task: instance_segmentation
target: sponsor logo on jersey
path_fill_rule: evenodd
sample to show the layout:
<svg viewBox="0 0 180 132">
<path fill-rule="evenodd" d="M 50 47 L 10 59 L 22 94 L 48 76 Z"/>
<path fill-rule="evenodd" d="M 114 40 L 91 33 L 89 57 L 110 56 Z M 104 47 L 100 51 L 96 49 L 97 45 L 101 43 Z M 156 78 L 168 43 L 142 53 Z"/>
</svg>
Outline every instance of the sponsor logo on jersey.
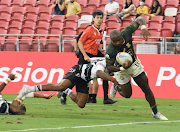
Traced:
<svg viewBox="0 0 180 132">
<path fill-rule="evenodd" d="M 126 44 L 127 48 L 130 48 L 131 44 L 128 43 Z"/>
</svg>

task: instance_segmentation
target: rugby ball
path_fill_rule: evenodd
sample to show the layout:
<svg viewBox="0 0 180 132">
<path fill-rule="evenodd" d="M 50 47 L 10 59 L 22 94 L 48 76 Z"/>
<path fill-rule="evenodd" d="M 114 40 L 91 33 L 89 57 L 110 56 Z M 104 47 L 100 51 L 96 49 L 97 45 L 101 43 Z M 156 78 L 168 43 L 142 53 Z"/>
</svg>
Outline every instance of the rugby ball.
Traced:
<svg viewBox="0 0 180 132">
<path fill-rule="evenodd" d="M 119 64 L 123 65 L 124 64 L 126 60 L 130 60 L 132 62 L 133 61 L 132 58 L 128 53 L 124 52 L 120 52 L 116 55 L 116 59 Z"/>
</svg>

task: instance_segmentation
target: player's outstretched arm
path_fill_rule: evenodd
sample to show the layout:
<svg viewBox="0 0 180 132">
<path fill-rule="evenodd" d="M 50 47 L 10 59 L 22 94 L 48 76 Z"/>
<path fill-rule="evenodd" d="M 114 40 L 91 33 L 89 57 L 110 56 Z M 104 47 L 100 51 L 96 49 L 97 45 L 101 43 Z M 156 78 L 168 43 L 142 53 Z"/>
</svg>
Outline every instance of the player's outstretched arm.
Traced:
<svg viewBox="0 0 180 132">
<path fill-rule="evenodd" d="M 150 36 L 150 34 L 147 29 L 146 26 L 146 21 L 144 17 L 143 16 L 139 16 L 133 23 L 133 24 L 136 29 L 140 28 L 138 27 L 141 26 L 141 31 L 140 35 L 142 35 L 144 39 L 147 39 L 148 36 Z"/>
<path fill-rule="evenodd" d="M 7 79 L 3 82 L 0 84 L 0 94 L 1 92 L 7 84 L 11 81 L 15 79 L 15 74 L 11 74 L 13 73 L 9 74 Z"/>
<path fill-rule="evenodd" d="M 104 80 L 111 81 L 116 85 L 120 85 L 119 84 L 116 79 L 108 75 L 104 72 L 101 70 L 97 70 L 96 74 L 98 78 L 100 78 Z"/>
<path fill-rule="evenodd" d="M 49 95 L 47 94 L 43 94 L 35 93 L 34 91 L 34 97 L 38 98 L 42 98 L 49 99 L 55 95 L 50 93 Z"/>
<path fill-rule="evenodd" d="M 106 60 L 106 66 L 108 71 L 111 72 L 116 72 L 121 70 L 119 69 L 121 68 L 114 66 L 115 61 L 112 61 Z"/>
</svg>

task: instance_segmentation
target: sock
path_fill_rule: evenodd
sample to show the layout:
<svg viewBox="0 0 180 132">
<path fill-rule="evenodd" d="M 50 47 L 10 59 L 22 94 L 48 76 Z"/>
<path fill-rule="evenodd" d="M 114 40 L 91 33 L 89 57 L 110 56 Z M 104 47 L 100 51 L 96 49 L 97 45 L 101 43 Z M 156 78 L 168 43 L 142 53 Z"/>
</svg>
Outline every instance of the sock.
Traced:
<svg viewBox="0 0 180 132">
<path fill-rule="evenodd" d="M 103 81 L 103 86 L 104 96 L 104 100 L 107 100 L 108 98 L 108 90 L 109 86 L 108 81 L 104 80 Z"/>
<path fill-rule="evenodd" d="M 42 85 L 37 85 L 35 86 L 30 86 L 29 89 L 30 92 L 38 91 L 42 91 Z"/>
<path fill-rule="evenodd" d="M 95 100 L 96 99 L 96 95 L 98 94 L 92 94 L 92 99 Z"/>
<path fill-rule="evenodd" d="M 67 94 L 65 94 L 64 91 L 62 97 L 65 98 L 66 98 Z"/>
<path fill-rule="evenodd" d="M 87 98 L 92 99 L 92 94 L 89 94 L 89 97 Z"/>
<path fill-rule="evenodd" d="M 68 88 L 63 92 L 66 94 L 69 96 L 69 95 L 72 91 L 72 90 Z"/>
<path fill-rule="evenodd" d="M 152 106 L 151 107 L 151 108 L 154 114 L 156 114 L 158 112 L 156 104 Z"/>
</svg>

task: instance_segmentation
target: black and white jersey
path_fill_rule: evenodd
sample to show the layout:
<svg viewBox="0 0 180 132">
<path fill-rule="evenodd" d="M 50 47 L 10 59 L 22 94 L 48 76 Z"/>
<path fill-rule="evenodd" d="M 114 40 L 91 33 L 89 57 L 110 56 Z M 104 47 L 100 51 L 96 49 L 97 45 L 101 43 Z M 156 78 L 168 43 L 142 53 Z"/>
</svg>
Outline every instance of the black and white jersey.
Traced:
<svg viewBox="0 0 180 132">
<path fill-rule="evenodd" d="M 105 72 L 106 72 L 106 62 L 105 58 L 100 58 L 102 59 L 92 60 L 91 59 L 91 63 L 87 64 L 83 64 L 81 68 L 80 69 L 81 74 L 81 78 L 86 81 L 89 81 L 94 79 L 97 78 L 96 72 L 99 70 L 101 70 Z"/>
<path fill-rule="evenodd" d="M 9 104 L 6 100 L 2 98 L 2 95 L 0 95 L 0 114 L 6 114 L 4 115 L 10 114 L 9 109 Z"/>
</svg>

